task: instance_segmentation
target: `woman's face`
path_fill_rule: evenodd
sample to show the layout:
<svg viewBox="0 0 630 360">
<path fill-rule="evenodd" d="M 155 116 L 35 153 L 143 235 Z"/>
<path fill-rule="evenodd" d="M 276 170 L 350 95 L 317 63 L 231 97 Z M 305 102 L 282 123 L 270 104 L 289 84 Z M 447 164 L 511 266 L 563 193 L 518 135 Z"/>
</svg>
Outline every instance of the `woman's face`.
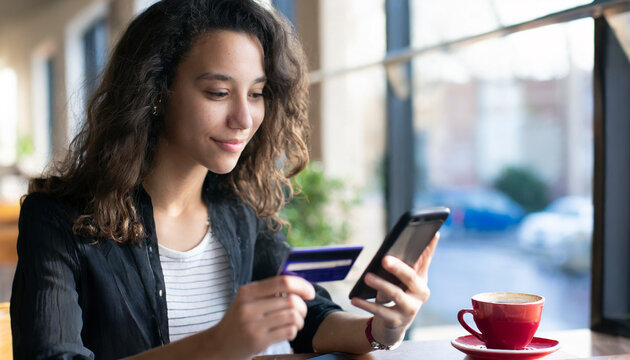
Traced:
<svg viewBox="0 0 630 360">
<path fill-rule="evenodd" d="M 250 35 L 233 31 L 217 30 L 197 38 L 177 69 L 170 91 L 168 102 L 164 111 L 165 137 L 168 143 L 168 150 L 182 166 L 188 161 L 194 166 L 201 165 L 215 173 L 224 174 L 233 170 L 244 148 L 256 132 L 263 120 L 265 109 L 263 90 L 266 81 L 263 63 L 263 50 L 258 40 Z"/>
</svg>

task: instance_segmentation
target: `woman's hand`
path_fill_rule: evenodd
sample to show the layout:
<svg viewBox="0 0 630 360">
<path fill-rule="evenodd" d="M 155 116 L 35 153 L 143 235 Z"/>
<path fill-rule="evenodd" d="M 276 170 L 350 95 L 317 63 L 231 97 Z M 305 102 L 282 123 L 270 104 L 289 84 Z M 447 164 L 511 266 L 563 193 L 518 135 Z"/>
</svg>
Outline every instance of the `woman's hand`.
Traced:
<svg viewBox="0 0 630 360">
<path fill-rule="evenodd" d="M 307 307 L 304 301 L 315 298 L 315 290 L 309 282 L 301 278 L 293 276 L 277 276 L 272 278 L 246 284 L 239 289 L 232 304 L 226 312 L 223 318 L 216 326 L 211 329 L 218 343 L 228 358 L 248 358 L 264 350 L 270 345 L 281 341 L 294 339 L 297 333 L 304 325 L 304 321 L 307 311 Z"/>
<path fill-rule="evenodd" d="M 430 293 L 428 286 L 428 270 L 440 236 L 438 232 L 412 268 L 399 259 L 391 256 L 384 257 L 382 261 L 383 268 L 397 277 L 408 288 L 405 292 L 399 287 L 371 273 L 365 275 L 365 283 L 377 291 L 376 302 L 370 302 L 357 298 L 350 299 L 352 304 L 375 315 L 372 324 L 372 336 L 379 342 L 386 345 L 392 345 L 403 339 L 405 332 L 411 324 L 420 308 L 429 297 Z M 383 305 L 391 301 L 395 304 L 391 306 Z"/>
</svg>

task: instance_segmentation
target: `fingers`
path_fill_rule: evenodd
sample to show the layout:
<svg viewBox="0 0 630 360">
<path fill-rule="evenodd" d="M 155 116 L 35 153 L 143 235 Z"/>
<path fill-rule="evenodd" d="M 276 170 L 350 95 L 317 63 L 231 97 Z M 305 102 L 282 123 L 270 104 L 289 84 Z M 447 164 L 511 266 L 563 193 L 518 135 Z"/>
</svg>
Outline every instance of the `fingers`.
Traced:
<svg viewBox="0 0 630 360">
<path fill-rule="evenodd" d="M 259 352 L 271 344 L 284 340 L 292 340 L 303 327 L 307 311 L 307 307 L 304 299 L 312 298 L 316 295 L 313 286 L 302 278 L 290 276 L 281 276 L 247 284 L 239 288 L 235 298 L 218 326 L 228 339 L 239 338 L 241 342 L 236 345 L 240 346 L 243 353 L 252 354 Z M 285 294 L 282 296 L 275 296 L 278 294 Z"/>
<path fill-rule="evenodd" d="M 275 312 L 291 309 L 295 310 L 300 316 L 305 317 L 307 312 L 307 307 L 302 298 L 294 294 L 288 294 L 285 296 L 276 297 L 274 296 L 247 302 L 242 305 L 242 315 L 244 319 L 253 320 L 261 319 Z"/>
<path fill-rule="evenodd" d="M 417 274 L 415 270 L 398 258 L 391 256 L 385 256 L 382 262 L 383 268 L 399 279 L 407 287 L 406 291 L 394 284 L 372 273 L 368 273 L 364 278 L 366 284 L 377 291 L 377 297 L 375 303 L 363 301 L 357 298 L 355 305 L 378 316 L 388 317 L 390 322 L 395 320 L 395 315 L 391 315 L 391 311 L 397 312 L 397 314 L 406 318 L 415 316 L 420 307 L 429 297 L 430 291 L 427 285 L 427 277 Z M 395 306 L 389 307 L 381 305 L 385 300 L 394 302 Z M 427 250 L 430 250 L 426 253 L 431 255 L 435 245 Z M 434 245 L 436 240 L 431 241 Z"/>
<path fill-rule="evenodd" d="M 274 312 L 274 313 L 266 317 L 265 318 L 265 324 L 271 333 L 279 328 L 291 326 L 295 327 L 298 330 L 302 329 L 304 325 L 304 317 L 295 310 L 293 309 L 285 309 L 283 310 Z"/>
<path fill-rule="evenodd" d="M 383 268 L 399 279 L 407 288 L 406 293 L 424 302 L 428 299 L 429 292 L 427 285 L 427 275 L 417 274 L 415 270 L 398 258 L 391 256 L 385 256 L 382 262 Z M 380 278 L 376 277 L 380 280 L 368 285 L 377 290 L 381 298 L 385 298 L 393 300 L 398 304 L 405 293 L 398 287 Z"/>
<path fill-rule="evenodd" d="M 357 307 L 375 315 L 376 316 L 383 317 L 392 320 L 395 314 L 395 311 L 385 306 L 355 297 L 351 299 L 351 304 Z"/>
<path fill-rule="evenodd" d="M 255 321 L 250 321 L 235 328 L 225 324 L 219 332 L 223 335 L 227 335 L 227 339 L 237 342 L 229 347 L 240 349 L 251 355 L 259 353 L 272 344 L 287 340 L 293 340 L 297 334 L 304 326 L 304 321 L 303 317 L 293 310 L 285 310 L 276 312 L 271 315 Z M 233 330 L 227 334 L 226 328 Z M 241 359 L 246 357 L 237 357 Z"/>
<path fill-rule="evenodd" d="M 303 299 L 309 299 L 314 297 L 314 288 L 309 282 L 301 278 L 293 276 L 280 276 L 251 283 L 241 287 L 237 293 L 234 303 L 239 304 L 241 318 L 245 321 L 254 321 L 266 317 L 272 313 L 289 309 L 295 310 L 297 314 L 304 318 L 307 313 L 307 307 Z"/>
<path fill-rule="evenodd" d="M 367 285 L 373 288 L 385 298 L 389 299 L 395 303 L 395 306 L 391 307 L 384 306 L 376 304 L 383 307 L 394 309 L 402 315 L 405 316 L 414 316 L 422 304 L 417 300 L 421 300 L 421 296 L 417 296 L 419 291 L 419 286 L 415 285 L 408 290 L 409 294 L 404 291 L 399 287 L 380 277 L 373 274 L 366 274 L 365 281 Z"/>
<path fill-rule="evenodd" d="M 414 293 L 418 291 L 419 283 L 418 275 L 414 269 L 405 263 L 401 260 L 395 257 L 391 256 L 387 256 L 383 258 L 382 263 L 383 268 L 390 273 L 395 276 L 408 288 L 411 293 Z"/>
<path fill-rule="evenodd" d="M 274 329 L 269 332 L 269 337 L 272 344 L 275 343 L 286 340 L 290 341 L 296 338 L 299 329 L 294 326 L 281 326 L 283 327 L 278 327 Z"/>
<path fill-rule="evenodd" d="M 261 350 L 272 344 L 285 340 L 293 340 L 297 334 L 304 326 L 304 317 L 299 314 L 293 309 L 286 309 L 284 310 L 278 311 L 256 322 L 254 327 L 257 332 L 256 336 L 265 339 L 264 344 Z"/>
<path fill-rule="evenodd" d="M 297 276 L 284 276 L 277 276 L 263 280 L 251 283 L 241 288 L 238 295 L 244 298 L 243 301 L 250 301 L 269 297 L 273 297 L 279 294 L 294 294 L 305 300 L 312 300 L 315 296 L 315 291 L 313 285 L 307 281 Z"/>
</svg>

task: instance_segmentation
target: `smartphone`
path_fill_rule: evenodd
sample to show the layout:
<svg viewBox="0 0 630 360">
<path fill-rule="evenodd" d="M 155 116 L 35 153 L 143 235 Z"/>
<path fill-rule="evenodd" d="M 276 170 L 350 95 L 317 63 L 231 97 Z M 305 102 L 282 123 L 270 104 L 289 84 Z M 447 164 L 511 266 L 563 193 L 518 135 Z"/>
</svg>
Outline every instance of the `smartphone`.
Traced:
<svg viewBox="0 0 630 360">
<path fill-rule="evenodd" d="M 369 271 L 405 290 L 408 288 L 398 280 L 399 279 L 381 267 L 383 256 L 390 255 L 395 256 L 412 267 L 450 214 L 450 210 L 445 207 L 432 208 L 406 212 L 400 218 L 385 238 L 382 244 L 369 264 L 350 292 L 349 298 L 358 297 L 364 299 L 375 298 L 377 292 L 365 284 L 364 278 Z"/>
</svg>

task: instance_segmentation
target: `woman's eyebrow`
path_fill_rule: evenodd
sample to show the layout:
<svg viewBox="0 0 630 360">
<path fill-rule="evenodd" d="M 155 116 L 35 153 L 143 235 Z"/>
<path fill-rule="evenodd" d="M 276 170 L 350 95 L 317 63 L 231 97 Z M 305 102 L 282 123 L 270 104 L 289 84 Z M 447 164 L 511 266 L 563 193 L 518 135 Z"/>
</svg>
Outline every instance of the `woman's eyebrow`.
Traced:
<svg viewBox="0 0 630 360">
<path fill-rule="evenodd" d="M 195 79 L 198 80 L 213 80 L 226 81 L 230 81 L 234 79 L 230 76 L 218 73 L 208 72 L 207 72 L 200 75 Z"/>
<path fill-rule="evenodd" d="M 264 76 L 259 77 L 253 81 L 254 85 L 256 83 L 262 83 L 267 81 L 267 77 L 263 75 Z"/>
<path fill-rule="evenodd" d="M 210 80 L 227 81 L 231 81 L 235 80 L 231 76 L 223 74 L 210 72 L 207 72 L 200 75 L 196 78 L 197 81 L 202 80 Z M 253 84 L 265 82 L 267 81 L 267 77 L 263 75 L 257 78 L 252 82 Z"/>
</svg>

